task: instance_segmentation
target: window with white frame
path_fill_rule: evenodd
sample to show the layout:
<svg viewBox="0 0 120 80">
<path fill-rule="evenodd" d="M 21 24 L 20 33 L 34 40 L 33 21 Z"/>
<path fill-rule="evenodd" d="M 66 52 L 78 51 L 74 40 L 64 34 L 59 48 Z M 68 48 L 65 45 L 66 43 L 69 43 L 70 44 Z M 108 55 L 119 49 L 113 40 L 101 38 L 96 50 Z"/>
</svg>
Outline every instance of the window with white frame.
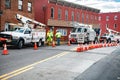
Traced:
<svg viewBox="0 0 120 80">
<path fill-rule="evenodd" d="M 106 16 L 106 21 L 109 21 L 109 16 Z"/>
<path fill-rule="evenodd" d="M 79 23 L 80 16 L 79 12 L 77 12 L 77 16 L 76 17 L 78 18 L 76 18 Z"/>
<path fill-rule="evenodd" d="M 62 35 L 63 36 L 67 36 L 67 29 L 57 29 L 57 31 L 59 31 Z"/>
<path fill-rule="evenodd" d="M 97 16 L 95 16 L 95 20 L 97 20 Z"/>
<path fill-rule="evenodd" d="M 62 11 L 59 7 L 58 12 L 58 19 L 60 20 L 61 19 Z"/>
<path fill-rule="evenodd" d="M 10 8 L 11 6 L 11 0 L 5 0 L 5 8 Z"/>
<path fill-rule="evenodd" d="M 114 24 L 114 28 L 117 28 L 117 24 Z"/>
<path fill-rule="evenodd" d="M 84 23 L 84 13 L 82 13 L 82 23 Z"/>
<path fill-rule="evenodd" d="M 52 6 L 51 11 L 51 19 L 54 19 L 54 8 Z"/>
<path fill-rule="evenodd" d="M 106 28 L 109 28 L 109 26 L 110 25 L 106 24 Z"/>
<path fill-rule="evenodd" d="M 88 20 L 89 16 L 90 15 L 86 14 L 86 23 L 88 23 L 88 22 L 89 18 Z"/>
<path fill-rule="evenodd" d="M 18 0 L 18 10 L 23 10 L 23 0 Z"/>
<path fill-rule="evenodd" d="M 65 20 L 68 21 L 68 10 L 65 10 Z"/>
<path fill-rule="evenodd" d="M 101 16 L 100 17 L 99 15 L 98 20 L 101 21 Z"/>
<path fill-rule="evenodd" d="M 114 17 L 114 20 L 117 20 L 118 18 L 118 16 L 116 14 Z"/>
<path fill-rule="evenodd" d="M 28 2 L 28 12 L 32 12 L 32 3 L 30 2 Z"/>
<path fill-rule="evenodd" d="M 93 20 L 93 15 L 91 15 L 91 20 Z"/>
<path fill-rule="evenodd" d="M 72 16 L 71 14 L 72 18 L 72 21 L 74 21 L 74 12 L 72 10 Z"/>
</svg>

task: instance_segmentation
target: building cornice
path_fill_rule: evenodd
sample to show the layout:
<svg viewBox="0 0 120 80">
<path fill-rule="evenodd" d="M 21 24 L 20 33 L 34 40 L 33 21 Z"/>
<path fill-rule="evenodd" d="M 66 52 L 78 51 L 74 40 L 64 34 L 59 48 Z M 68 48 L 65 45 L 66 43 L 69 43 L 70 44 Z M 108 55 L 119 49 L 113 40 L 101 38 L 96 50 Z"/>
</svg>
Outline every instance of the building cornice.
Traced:
<svg viewBox="0 0 120 80">
<path fill-rule="evenodd" d="M 91 12 L 99 13 L 100 11 L 101 10 L 89 7 L 82 5 L 77 4 L 70 2 L 62 0 L 49 0 L 50 3 L 54 3 L 59 5 L 63 5 L 69 7 L 76 8 L 84 10 L 93 11 Z"/>
</svg>

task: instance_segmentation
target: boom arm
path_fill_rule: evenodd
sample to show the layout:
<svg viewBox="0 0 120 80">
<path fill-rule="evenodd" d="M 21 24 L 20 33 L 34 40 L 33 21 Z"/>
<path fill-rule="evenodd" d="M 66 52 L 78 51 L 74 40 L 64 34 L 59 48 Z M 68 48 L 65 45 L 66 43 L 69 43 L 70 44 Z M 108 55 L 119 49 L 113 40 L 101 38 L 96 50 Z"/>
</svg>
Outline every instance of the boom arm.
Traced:
<svg viewBox="0 0 120 80">
<path fill-rule="evenodd" d="M 29 18 L 21 15 L 20 14 L 16 14 L 16 18 L 21 21 L 24 25 L 26 25 L 30 22 L 37 24 L 41 26 L 47 26 L 44 24 L 39 22 Z"/>
<path fill-rule="evenodd" d="M 115 32 L 113 33 L 118 33 L 120 32 L 107 28 L 106 28 L 109 33 Z"/>
</svg>

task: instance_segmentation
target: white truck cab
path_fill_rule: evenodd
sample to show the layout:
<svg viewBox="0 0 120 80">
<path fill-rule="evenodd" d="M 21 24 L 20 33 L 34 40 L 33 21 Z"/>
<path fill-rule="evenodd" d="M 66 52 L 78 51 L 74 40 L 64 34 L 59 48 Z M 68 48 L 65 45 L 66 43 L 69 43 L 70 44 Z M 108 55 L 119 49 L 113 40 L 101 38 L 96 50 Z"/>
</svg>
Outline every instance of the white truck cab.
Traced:
<svg viewBox="0 0 120 80">
<path fill-rule="evenodd" d="M 105 29 L 109 32 L 104 34 L 100 37 L 100 42 L 102 42 L 106 41 L 107 43 L 116 42 L 120 42 L 120 35 L 117 33 L 120 33 L 116 31 L 108 28 Z"/>
<path fill-rule="evenodd" d="M 110 43 L 114 41 L 115 41 L 115 37 L 114 34 L 110 34 L 106 33 L 102 35 L 100 39 L 101 42 L 107 41 L 107 43 L 110 42 Z"/>
<path fill-rule="evenodd" d="M 69 39 L 71 43 L 88 43 L 92 41 L 95 41 L 96 37 L 96 33 L 91 27 L 85 26 L 81 26 L 79 27 L 74 27 L 72 31 L 69 36 Z"/>
</svg>

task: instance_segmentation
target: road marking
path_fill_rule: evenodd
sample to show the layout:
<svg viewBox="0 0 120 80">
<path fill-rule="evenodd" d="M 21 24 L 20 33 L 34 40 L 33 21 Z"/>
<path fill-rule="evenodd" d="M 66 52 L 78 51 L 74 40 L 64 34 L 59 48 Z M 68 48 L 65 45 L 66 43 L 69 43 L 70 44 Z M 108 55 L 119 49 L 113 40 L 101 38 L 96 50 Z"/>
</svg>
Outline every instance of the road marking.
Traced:
<svg viewBox="0 0 120 80">
<path fill-rule="evenodd" d="M 24 70 L 18 72 L 8 76 L 0 80 L 6 80 L 10 78 L 18 75 L 29 70 L 33 69 L 33 67 L 29 67 L 31 68 L 28 68 Z"/>
<path fill-rule="evenodd" d="M 2 80 L 6 80 L 10 78 L 20 74 L 29 70 L 33 69 L 34 66 L 41 63 L 52 59 L 61 57 L 69 53 L 70 52 L 63 52 L 61 53 L 56 55 L 45 59 L 34 63 L 19 69 L 6 74 L 1 75 L 0 78 Z"/>
<path fill-rule="evenodd" d="M 61 53 L 56 55 L 45 59 L 37 62 L 30 65 L 27 66 L 34 66 L 43 62 L 50 60 L 54 58 L 61 57 L 69 53 L 70 52 L 63 52 Z"/>
<path fill-rule="evenodd" d="M 26 69 L 30 67 L 31 66 L 28 66 L 21 68 L 17 70 L 11 72 L 0 76 L 0 78 L 6 77 L 7 76 L 18 72 Z"/>
</svg>

